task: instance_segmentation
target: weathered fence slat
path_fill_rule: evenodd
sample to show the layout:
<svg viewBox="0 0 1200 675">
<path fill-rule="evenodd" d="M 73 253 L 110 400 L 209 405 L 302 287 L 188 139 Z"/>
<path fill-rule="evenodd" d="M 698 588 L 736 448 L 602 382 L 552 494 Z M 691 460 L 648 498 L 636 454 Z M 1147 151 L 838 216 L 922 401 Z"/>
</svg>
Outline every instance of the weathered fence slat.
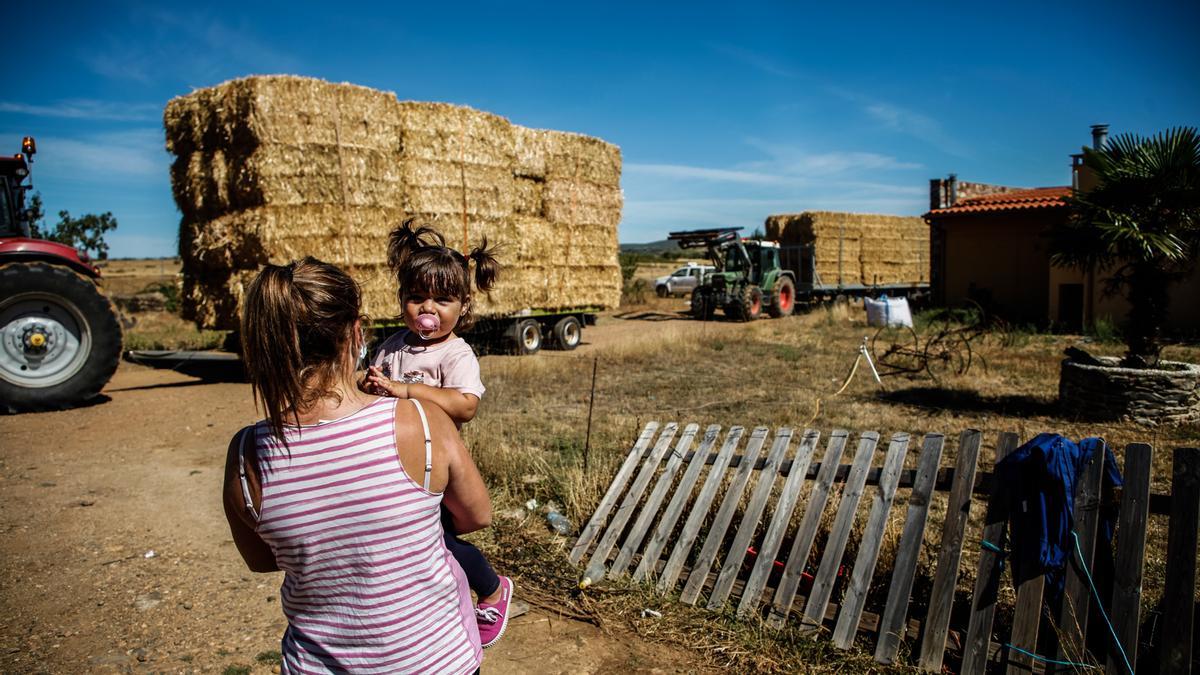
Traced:
<svg viewBox="0 0 1200 675">
<path fill-rule="evenodd" d="M 651 523 L 673 481 L 674 477 L 682 463 L 683 457 L 687 454 L 700 425 L 692 423 L 686 426 L 669 457 L 664 469 L 637 517 L 608 573 L 612 576 L 618 576 L 624 573 L 634 554 L 643 541 Z"/>
<path fill-rule="evenodd" d="M 785 427 L 777 431 L 771 448 L 743 516 L 734 540 L 726 556 L 707 605 L 707 609 L 717 609 L 726 601 L 745 557 L 779 471 L 781 462 L 790 446 L 793 430 Z"/>
<path fill-rule="evenodd" d="M 923 541 L 931 495 L 935 485 L 944 445 L 944 436 L 940 434 L 927 434 L 924 438 L 917 471 L 909 499 L 906 517 L 894 565 L 884 612 L 880 622 L 878 639 L 874 656 L 876 661 L 885 664 L 891 664 L 898 652 L 900 643 L 905 633 L 905 623 L 919 555 Z"/>
<path fill-rule="evenodd" d="M 1106 451 L 1102 445 L 1094 450 L 1077 483 L 1073 514 L 1073 528 L 1078 540 L 1082 559 L 1075 553 L 1075 542 L 1073 538 L 1067 542 L 1069 562 L 1067 566 L 1063 597 L 1057 622 L 1058 634 L 1058 660 L 1082 662 L 1086 661 L 1086 638 L 1091 598 L 1091 591 L 1085 575 L 1093 569 L 1101 496 L 1101 486 L 1105 471 Z"/>
<path fill-rule="evenodd" d="M 657 586 L 661 593 L 673 588 L 710 505 L 722 480 L 725 469 L 729 464 L 733 454 L 744 433 L 744 427 L 734 425 L 729 431 L 723 444 L 687 519 L 679 537 L 660 575 Z"/>
<path fill-rule="evenodd" d="M 611 509 L 631 476 L 659 426 L 658 422 L 652 421 L 647 423 L 606 492 L 595 512 L 582 531 L 568 558 L 570 564 L 578 564 L 595 538 L 599 533 Z"/>
<path fill-rule="evenodd" d="M 818 631 L 821 627 L 845 549 L 852 531 L 860 500 L 864 491 L 867 472 L 870 467 L 879 438 L 878 432 L 868 431 L 861 434 L 859 443 L 834 521 L 812 586 L 804 612 L 802 631 Z"/>
<path fill-rule="evenodd" d="M 657 442 L 645 461 L 631 486 L 611 520 L 606 531 L 585 570 L 585 575 L 594 583 L 604 577 L 604 566 L 611 551 L 640 500 L 645 489 L 670 445 L 677 429 L 677 423 L 669 422 L 663 428 Z"/>
<path fill-rule="evenodd" d="M 1172 506 L 1169 525 L 1163 609 L 1165 618 L 1160 663 L 1161 673 L 1188 673 L 1190 669 L 1194 616 L 1194 601 L 1196 585 L 1198 530 L 1200 526 L 1200 448 L 1176 448 L 1173 458 L 1172 493 Z"/>
<path fill-rule="evenodd" d="M 721 429 L 720 425 L 710 425 L 706 430 L 700 446 L 691 459 L 674 493 L 654 534 L 649 541 L 632 578 L 637 581 L 643 580 L 649 572 L 654 570 L 678 519 L 706 462 L 707 457 L 718 439 Z"/>
<path fill-rule="evenodd" d="M 754 566 L 750 576 L 745 585 L 737 610 L 737 615 L 741 617 L 757 609 L 763 589 L 772 571 L 775 559 L 780 547 L 805 478 L 820 435 L 818 431 L 809 429 L 805 432 L 798 450 L 791 464 L 791 468 L 776 506 L 772 520 L 764 537 Z"/>
<path fill-rule="evenodd" d="M 1027 653 L 1036 653 L 1038 632 L 1043 610 L 1043 601 L 1045 574 L 1036 571 L 1031 577 L 1023 580 L 1014 580 L 1017 596 L 1009 644 L 1020 649 L 1024 652 L 1009 648 L 1006 655 L 1007 663 L 1007 674 L 1014 675 L 1033 672 L 1033 658 Z"/>
<path fill-rule="evenodd" d="M 964 533 L 968 520 L 981 437 L 979 430 L 966 430 L 960 435 L 953 482 L 947 505 L 947 513 L 940 547 L 938 564 L 933 582 L 919 661 L 920 668 L 927 671 L 940 671 L 943 661 L 946 640 L 961 556 Z"/>
<path fill-rule="evenodd" d="M 1004 549 L 1006 527 L 1008 516 L 1007 499 L 994 471 L 988 503 L 975 584 L 972 599 L 972 608 L 964 646 L 964 653 L 961 672 L 970 675 L 984 672 L 990 651 L 991 635 L 1002 570 L 1000 550 Z M 997 442 L 994 461 L 996 466 L 1018 446 L 1018 435 L 1008 432 L 1002 432 Z"/>
<path fill-rule="evenodd" d="M 810 495 L 805 513 L 799 526 L 790 552 L 788 556 L 785 570 L 774 597 L 770 623 L 777 627 L 782 625 L 787 618 L 796 595 L 820 522 L 828 497 L 831 485 L 845 447 L 849 432 L 845 430 L 835 430 L 831 435 Z"/>
<path fill-rule="evenodd" d="M 910 439 L 907 433 L 895 433 L 891 439 L 881 475 L 878 490 L 874 496 L 848 587 L 842 603 L 842 608 L 833 635 L 833 644 L 840 649 L 847 649 L 853 644 L 877 561 L 899 477 Z"/>
<path fill-rule="evenodd" d="M 709 528 L 704 544 L 681 593 L 680 600 L 686 604 L 694 605 L 702 590 L 709 571 L 718 554 L 743 492 L 769 432 L 769 428 L 760 426 L 754 429 L 729 487 L 714 519 Z"/>
<path fill-rule="evenodd" d="M 1117 525 L 1113 591 L 1110 613 L 1119 642 L 1130 661 L 1136 663 L 1146 540 L 1153 450 L 1148 444 L 1134 443 L 1126 447 L 1125 454 L 1125 466 L 1123 474 L 1123 491 Z M 1107 659 L 1107 672 L 1118 673 L 1127 669 L 1114 649 Z"/>
</svg>

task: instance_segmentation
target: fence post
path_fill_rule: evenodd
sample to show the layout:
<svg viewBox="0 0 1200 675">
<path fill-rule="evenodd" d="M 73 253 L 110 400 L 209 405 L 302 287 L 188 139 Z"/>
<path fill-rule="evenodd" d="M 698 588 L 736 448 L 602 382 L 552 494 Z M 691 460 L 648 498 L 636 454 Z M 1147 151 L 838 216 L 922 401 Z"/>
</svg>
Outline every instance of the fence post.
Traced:
<svg viewBox="0 0 1200 675">
<path fill-rule="evenodd" d="M 964 655 L 961 671 L 965 674 L 983 673 L 988 657 L 1002 567 L 1002 553 L 1006 538 L 1005 534 L 1008 517 L 1007 497 L 995 471 L 993 470 L 975 586 L 972 597 L 972 608 L 964 648 Z M 997 442 L 993 467 L 1018 447 L 1019 439 L 1015 433 L 1003 432 Z"/>
<path fill-rule="evenodd" d="M 1125 453 L 1124 483 L 1116 534 L 1117 543 L 1114 570 L 1113 597 L 1110 610 L 1119 642 L 1130 662 L 1136 664 L 1146 537 L 1147 531 L 1153 449 L 1147 444 L 1135 443 L 1127 446 Z M 1107 670 L 1112 673 L 1120 673 L 1128 670 L 1114 649 L 1108 657 Z"/>
<path fill-rule="evenodd" d="M 1200 448 L 1176 448 L 1173 461 L 1172 492 L 1163 605 L 1165 619 L 1162 637 L 1161 673 L 1190 673 L 1196 582 L 1198 529 L 1200 525 Z"/>
<path fill-rule="evenodd" d="M 941 670 L 944 657 L 945 645 L 961 557 L 964 532 L 968 522 L 981 436 L 979 430 L 966 430 L 960 436 L 954 478 L 947 506 L 947 514 L 939 554 L 939 559 L 933 583 L 920 654 L 919 665 L 922 670 L 937 672 Z"/>
</svg>

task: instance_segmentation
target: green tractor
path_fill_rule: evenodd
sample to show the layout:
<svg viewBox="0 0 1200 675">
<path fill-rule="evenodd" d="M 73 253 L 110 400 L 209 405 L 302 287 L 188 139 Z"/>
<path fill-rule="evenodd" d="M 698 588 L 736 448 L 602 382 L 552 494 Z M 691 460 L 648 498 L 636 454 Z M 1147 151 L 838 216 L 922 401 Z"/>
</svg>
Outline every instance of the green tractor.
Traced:
<svg viewBox="0 0 1200 675">
<path fill-rule="evenodd" d="M 796 277 L 793 271 L 780 268 L 779 243 L 739 237 L 737 232 L 743 228 L 717 228 L 701 230 L 673 232 L 669 234 L 669 239 L 677 241 L 682 249 L 704 248 L 716 269 L 703 278 L 691 296 L 691 313 L 696 318 L 709 321 L 717 308 L 722 308 L 727 317 L 740 321 L 750 321 L 758 318 L 764 310 L 773 318 L 788 316 L 794 311 L 796 296 Z"/>
</svg>

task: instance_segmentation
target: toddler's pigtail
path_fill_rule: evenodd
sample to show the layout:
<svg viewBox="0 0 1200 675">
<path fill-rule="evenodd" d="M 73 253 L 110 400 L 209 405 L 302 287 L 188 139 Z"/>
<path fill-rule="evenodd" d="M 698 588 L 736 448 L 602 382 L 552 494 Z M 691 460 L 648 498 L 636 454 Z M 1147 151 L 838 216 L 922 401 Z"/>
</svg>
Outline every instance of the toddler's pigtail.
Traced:
<svg viewBox="0 0 1200 675">
<path fill-rule="evenodd" d="M 478 247 L 470 251 L 468 257 L 475 265 L 474 281 L 477 289 L 485 292 L 490 291 L 494 285 L 501 267 L 495 255 L 495 247 L 489 248 L 486 235 Z"/>
<path fill-rule="evenodd" d="M 388 264 L 393 273 L 399 276 L 407 263 L 408 259 L 418 250 L 431 246 L 444 246 L 444 239 L 440 233 L 427 226 L 416 227 L 414 218 L 409 218 L 404 220 L 402 224 L 393 230 L 389 236 L 388 255 Z"/>
</svg>

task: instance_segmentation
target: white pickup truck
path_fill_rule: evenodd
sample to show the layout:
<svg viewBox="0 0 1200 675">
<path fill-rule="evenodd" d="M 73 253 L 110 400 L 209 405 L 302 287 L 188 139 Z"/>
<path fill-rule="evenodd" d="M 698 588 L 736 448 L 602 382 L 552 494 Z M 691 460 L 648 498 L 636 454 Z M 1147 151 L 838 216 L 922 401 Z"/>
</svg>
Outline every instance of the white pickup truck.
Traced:
<svg viewBox="0 0 1200 675">
<path fill-rule="evenodd" d="M 715 270 L 714 266 L 695 263 L 690 263 L 676 270 L 672 274 L 657 278 L 655 282 L 655 291 L 660 298 L 678 294 L 686 295 L 695 289 L 701 282 L 704 275 Z"/>
</svg>

